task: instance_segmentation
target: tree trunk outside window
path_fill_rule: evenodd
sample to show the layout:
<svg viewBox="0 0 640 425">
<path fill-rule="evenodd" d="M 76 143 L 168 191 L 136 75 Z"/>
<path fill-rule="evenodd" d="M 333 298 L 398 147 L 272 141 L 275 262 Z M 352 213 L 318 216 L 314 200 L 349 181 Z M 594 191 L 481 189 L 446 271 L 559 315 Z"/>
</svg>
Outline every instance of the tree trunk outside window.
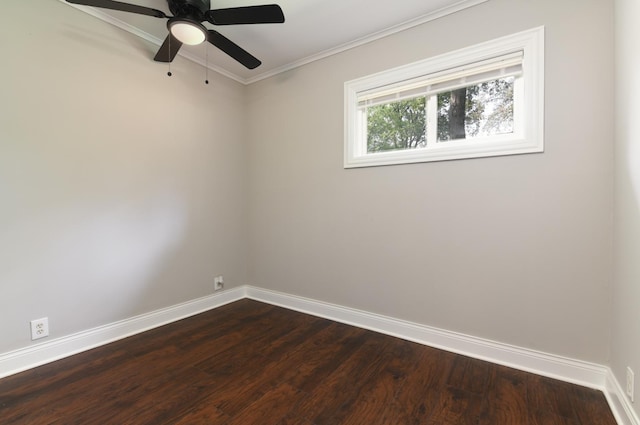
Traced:
<svg viewBox="0 0 640 425">
<path fill-rule="evenodd" d="M 450 139 L 462 139 L 466 138 L 465 125 L 466 99 L 466 88 L 462 88 L 457 90 L 452 90 L 450 99 L 451 97 L 449 112 L 449 121 Z"/>
</svg>

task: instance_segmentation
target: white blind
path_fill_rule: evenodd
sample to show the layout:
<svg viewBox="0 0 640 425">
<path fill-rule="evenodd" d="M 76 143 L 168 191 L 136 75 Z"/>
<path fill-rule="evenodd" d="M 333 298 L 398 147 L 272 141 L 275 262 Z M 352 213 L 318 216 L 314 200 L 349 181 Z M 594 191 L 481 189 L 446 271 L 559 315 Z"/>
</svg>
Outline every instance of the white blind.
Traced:
<svg viewBox="0 0 640 425">
<path fill-rule="evenodd" d="M 522 75 L 523 52 L 519 51 L 506 55 L 419 77 L 398 83 L 365 91 L 358 93 L 358 107 L 368 107 L 423 96 L 427 96 L 479 84 L 483 82 L 504 78 Z"/>
</svg>

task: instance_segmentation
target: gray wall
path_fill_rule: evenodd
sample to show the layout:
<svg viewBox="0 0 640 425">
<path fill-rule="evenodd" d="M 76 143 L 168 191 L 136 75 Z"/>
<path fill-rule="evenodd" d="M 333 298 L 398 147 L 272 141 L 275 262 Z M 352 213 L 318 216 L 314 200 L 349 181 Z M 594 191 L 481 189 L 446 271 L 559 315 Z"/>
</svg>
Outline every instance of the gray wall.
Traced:
<svg viewBox="0 0 640 425">
<path fill-rule="evenodd" d="M 0 344 L 0 353 L 29 345 L 29 320 L 49 316 L 51 339 L 210 294 L 214 275 L 224 274 L 227 287 L 246 283 L 246 155 L 243 126 L 244 86 L 210 73 L 211 85 L 204 86 L 205 69 L 179 57 L 172 67 L 174 77 L 166 77 L 167 67 L 151 61 L 157 47 L 55 0 L 4 0 L 0 36 L 3 57 L 0 69 Z"/>
<path fill-rule="evenodd" d="M 640 16 L 640 3 L 636 0 L 616 0 L 616 110 L 617 124 L 616 128 L 615 193 L 615 272 L 613 295 L 613 327 L 611 349 L 611 368 L 620 384 L 624 387 L 626 382 L 626 367 L 630 366 L 636 374 L 635 384 L 636 396 L 635 412 L 639 415 L 638 398 L 640 394 L 640 188 L 640 136 L 638 132 L 640 109 L 638 98 L 640 94 L 640 60 L 637 55 L 640 30 L 637 23 Z"/>
<path fill-rule="evenodd" d="M 250 282 L 254 285 L 534 349 L 599 363 L 608 362 L 610 287 L 612 266 L 613 102 L 613 3 L 598 0 L 534 1 L 493 0 L 468 10 L 382 39 L 251 85 L 248 90 L 250 237 Z M 348 80 L 540 25 L 546 26 L 546 151 L 540 154 L 346 170 L 342 168 L 343 142 L 343 83 Z"/>
<path fill-rule="evenodd" d="M 226 287 L 247 283 L 517 345 L 604 364 L 608 363 L 612 271 L 613 101 L 613 6 L 607 1 L 496 0 L 245 87 L 210 72 L 211 85 L 203 86 L 203 68 L 178 58 L 168 79 L 166 68 L 151 61 L 156 47 L 54 0 L 5 0 L 0 31 L 4 55 L 0 73 L 0 307 L 0 353 L 29 345 L 28 320 L 48 316 L 54 338 L 210 294 L 213 275 L 225 274 Z M 541 154 L 347 170 L 342 169 L 344 81 L 540 25 L 546 25 L 546 152 Z M 638 347 L 624 342 L 638 331 L 625 324 L 639 317 L 628 300 L 634 295 L 632 281 L 638 272 L 631 261 L 639 239 L 627 234 L 638 227 L 635 190 L 629 183 L 631 153 L 619 161 L 618 250 L 616 305 L 622 314 L 614 315 L 613 362 L 618 379 L 623 382 L 623 366 L 638 358 Z M 622 146 L 631 146 L 630 137 L 619 137 Z"/>
</svg>

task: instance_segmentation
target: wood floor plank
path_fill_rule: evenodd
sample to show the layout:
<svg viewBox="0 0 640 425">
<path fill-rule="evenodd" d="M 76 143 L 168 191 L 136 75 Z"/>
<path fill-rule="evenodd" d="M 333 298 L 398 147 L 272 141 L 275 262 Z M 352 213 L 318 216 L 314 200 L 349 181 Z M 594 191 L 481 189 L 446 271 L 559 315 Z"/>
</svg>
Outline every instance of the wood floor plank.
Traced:
<svg viewBox="0 0 640 425">
<path fill-rule="evenodd" d="M 392 425 L 397 423 L 399 411 L 394 403 L 398 393 L 401 390 L 405 377 L 383 369 L 376 377 L 368 382 L 363 392 L 350 409 L 344 416 L 340 423 L 353 425 L 365 423 L 373 425 L 377 424 L 380 425 L 387 424 Z"/>
<path fill-rule="evenodd" d="M 477 424 L 481 413 L 482 403 L 482 396 L 476 393 L 463 389 L 447 386 L 440 391 L 440 396 L 437 404 L 435 405 L 433 414 L 428 419 L 425 423 L 431 425 L 450 425 Z"/>
<path fill-rule="evenodd" d="M 366 338 L 366 333 L 360 329 L 336 323 L 332 323 L 330 327 L 319 333 L 316 338 L 310 340 L 293 354 L 290 365 L 297 365 L 293 367 L 289 367 L 282 373 L 282 379 L 299 388 L 309 393 L 321 386 L 323 381 L 343 363 L 357 348 L 361 346 Z"/>
<path fill-rule="evenodd" d="M 138 358 L 136 362 L 129 362 L 93 378 L 89 382 L 81 380 L 74 384 L 71 394 L 74 405 L 72 409 L 65 408 L 66 415 L 62 418 L 61 423 L 70 420 L 69 411 L 78 423 L 87 423 L 93 421 L 104 423 L 157 423 L 159 416 L 156 400 L 162 400 L 163 409 L 171 408 L 176 398 L 191 394 L 186 400 L 192 400 L 197 393 L 195 386 L 206 381 L 209 377 L 203 374 L 195 375 L 196 370 L 182 368 L 172 369 L 178 350 L 170 346 Z"/>
<path fill-rule="evenodd" d="M 549 411 L 541 410 L 532 411 L 530 415 L 530 425 L 581 425 L 582 423 L 576 418 L 568 418 Z M 587 422 L 586 424 L 591 424 L 591 422 Z"/>
<path fill-rule="evenodd" d="M 528 393 L 529 400 L 532 404 L 532 409 L 535 410 L 548 412 L 555 416 L 567 418 L 574 418 L 577 416 L 571 398 L 572 389 L 575 387 L 571 384 L 540 376 L 530 375 L 528 379 L 530 381 L 529 385 L 532 389 Z"/>
<path fill-rule="evenodd" d="M 466 391 L 481 394 L 486 393 L 489 383 L 489 373 L 490 365 L 486 362 L 468 357 L 462 356 L 457 356 L 451 371 L 448 381 L 448 385 L 458 388 L 464 386 Z"/>
<path fill-rule="evenodd" d="M 573 386 L 571 389 L 572 397 L 570 397 L 572 404 L 574 404 L 574 410 L 580 422 L 584 424 L 601 425 L 609 425 L 615 423 L 615 419 L 611 411 L 607 405 L 606 399 L 601 391 Z"/>
<path fill-rule="evenodd" d="M 293 407 L 298 415 L 306 418 L 316 425 L 339 424 L 355 405 L 362 393 L 367 389 L 368 379 L 383 370 L 385 358 L 383 355 L 390 339 L 381 335 L 368 332 L 368 336 L 360 346 L 337 368 L 323 380 L 321 384 L 310 392 L 309 397 Z"/>
<path fill-rule="evenodd" d="M 615 425 L 615 420 L 601 392 L 473 359 L 342 324 L 250 300 L 242 300 L 202 314 L 0 380 L 0 423 L 10 425 L 130 424 L 169 425 L 203 424 L 212 425 L 365 425 Z"/>
<path fill-rule="evenodd" d="M 272 388 L 264 393 L 264 395 L 252 403 L 248 405 L 230 420 L 226 425 L 252 425 L 275 424 L 281 422 L 288 412 L 292 404 L 295 404 L 305 396 L 303 392 L 285 383 Z"/>
<path fill-rule="evenodd" d="M 225 414 L 212 405 L 200 404 L 192 409 L 183 414 L 183 415 L 161 423 L 168 425 L 183 425 L 206 424 L 226 424 L 230 418 Z"/>
<path fill-rule="evenodd" d="M 415 425 L 425 424 L 428 418 L 434 414 L 442 390 L 453 366 L 456 356 L 446 352 L 426 347 L 422 348 L 413 347 L 412 354 L 406 356 L 410 359 L 404 367 L 414 370 L 404 377 L 401 388 L 392 405 L 397 415 L 398 424 Z"/>
<path fill-rule="evenodd" d="M 363 423 L 384 425 L 405 424 L 417 424 L 424 423 L 433 412 L 436 400 L 434 396 L 430 397 L 429 388 L 439 377 L 442 383 L 449 372 L 449 365 L 446 361 L 441 363 L 429 361 L 432 355 L 443 352 L 433 349 L 425 350 L 423 346 L 410 342 L 398 339 L 394 339 L 386 351 L 386 358 L 384 368 L 367 383 L 367 387 L 344 420 L 343 424 L 359 424 Z M 438 365 L 439 370 L 428 367 Z M 411 406 L 416 406 L 412 409 L 407 409 Z"/>
<path fill-rule="evenodd" d="M 477 425 L 514 424 L 527 424 L 529 421 L 529 413 L 527 403 L 526 373 L 501 366 L 490 365 L 490 386 L 484 394 L 483 408 Z"/>
<path fill-rule="evenodd" d="M 225 413 L 233 416 L 245 408 L 247 404 L 261 397 L 266 392 L 271 390 L 271 386 L 278 384 L 279 377 L 294 364 L 286 355 L 305 340 L 312 340 L 317 333 L 329 324 L 324 321 L 315 321 L 305 326 L 298 326 L 297 330 L 275 340 L 273 346 L 266 346 L 261 349 L 253 362 L 262 367 L 258 368 L 254 366 L 247 368 L 246 373 L 234 374 L 234 379 L 225 386 L 224 390 L 216 393 L 216 406 Z M 274 346 L 284 347 L 284 351 L 274 350 Z"/>
</svg>

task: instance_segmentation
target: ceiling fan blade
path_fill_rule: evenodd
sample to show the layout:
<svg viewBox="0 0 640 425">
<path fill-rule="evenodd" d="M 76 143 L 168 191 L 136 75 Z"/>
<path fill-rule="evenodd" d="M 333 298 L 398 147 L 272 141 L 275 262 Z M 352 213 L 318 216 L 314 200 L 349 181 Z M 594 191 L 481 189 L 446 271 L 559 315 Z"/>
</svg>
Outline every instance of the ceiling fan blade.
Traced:
<svg viewBox="0 0 640 425">
<path fill-rule="evenodd" d="M 69 3 L 87 6 L 90 6 L 134 13 L 151 16 L 159 18 L 167 18 L 164 12 L 156 9 L 110 0 L 65 0 Z"/>
<path fill-rule="evenodd" d="M 257 67 L 261 64 L 261 61 L 256 58 L 236 44 L 221 34 L 214 30 L 208 30 L 208 41 L 249 69 L 253 69 Z"/>
<path fill-rule="evenodd" d="M 178 40 L 169 33 L 165 39 L 162 45 L 154 58 L 154 61 L 161 62 L 172 62 L 175 57 L 180 49 L 183 43 Z"/>
<path fill-rule="evenodd" d="M 205 15 L 206 19 L 211 23 L 215 25 L 257 24 L 272 23 L 283 23 L 285 20 L 281 7 L 275 4 L 270 5 L 252 6 L 219 9 L 209 10 Z"/>
</svg>

